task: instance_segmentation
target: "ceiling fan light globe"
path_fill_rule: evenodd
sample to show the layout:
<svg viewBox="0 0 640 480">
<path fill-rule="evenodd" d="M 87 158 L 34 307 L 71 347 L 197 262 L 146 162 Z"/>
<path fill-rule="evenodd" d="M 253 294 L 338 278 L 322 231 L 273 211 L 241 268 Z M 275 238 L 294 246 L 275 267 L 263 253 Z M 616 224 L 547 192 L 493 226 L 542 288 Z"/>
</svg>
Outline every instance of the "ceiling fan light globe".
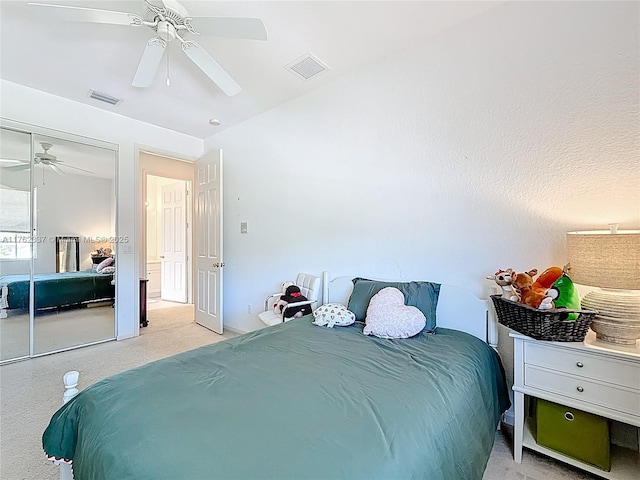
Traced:
<svg viewBox="0 0 640 480">
<path fill-rule="evenodd" d="M 161 21 L 158 23 L 157 30 L 158 36 L 164 40 L 164 41 L 168 42 L 175 39 L 177 35 L 176 29 L 170 22 L 166 21 Z"/>
</svg>

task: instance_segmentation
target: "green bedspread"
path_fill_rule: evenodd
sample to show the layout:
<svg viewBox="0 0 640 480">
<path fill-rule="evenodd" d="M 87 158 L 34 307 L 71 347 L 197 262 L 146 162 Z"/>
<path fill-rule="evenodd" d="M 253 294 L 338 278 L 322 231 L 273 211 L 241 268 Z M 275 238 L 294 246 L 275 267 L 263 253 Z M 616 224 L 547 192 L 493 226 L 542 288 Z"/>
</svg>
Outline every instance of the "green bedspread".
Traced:
<svg viewBox="0 0 640 480">
<path fill-rule="evenodd" d="M 409 339 L 393 340 L 364 336 L 361 324 L 330 329 L 313 325 L 311 315 L 161 360 L 117 375 L 88 387 L 55 414 L 43 436 L 44 450 L 51 455 L 72 459 L 75 479 L 173 479 L 401 479 L 405 478 L 444 479 L 481 479 L 489 457 L 500 415 L 510 405 L 502 368 L 495 351 L 476 338 L 461 332 L 439 328 L 436 335 L 424 333 Z"/>
<path fill-rule="evenodd" d="M 34 274 L 35 304 L 35 309 L 73 305 L 92 301 L 114 299 L 114 288 L 111 282 L 114 278 L 112 274 L 104 274 L 88 271 L 79 271 L 77 272 L 70 272 L 43 274 Z M 0 277 L 0 285 L 7 284 L 8 288 L 7 308 L 14 309 L 29 309 L 29 287 L 30 279 L 28 273 L 19 275 L 9 275 Z"/>
</svg>

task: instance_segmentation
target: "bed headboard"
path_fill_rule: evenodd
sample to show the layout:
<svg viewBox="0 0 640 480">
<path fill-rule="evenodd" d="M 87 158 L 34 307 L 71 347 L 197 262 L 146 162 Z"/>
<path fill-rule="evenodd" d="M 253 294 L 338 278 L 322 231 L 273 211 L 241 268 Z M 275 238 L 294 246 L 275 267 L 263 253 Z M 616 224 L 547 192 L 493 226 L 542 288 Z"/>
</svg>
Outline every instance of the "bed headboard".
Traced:
<svg viewBox="0 0 640 480">
<path fill-rule="evenodd" d="M 445 284 L 441 284 L 436 313 L 438 326 L 464 331 L 479 338 L 496 348 L 498 341 L 497 323 L 491 313 L 489 301 L 478 298 L 469 291 L 463 288 Z M 340 303 L 347 305 L 353 285 L 352 280 L 356 276 L 341 276 L 330 280 L 328 272 L 323 272 L 323 303 Z"/>
</svg>

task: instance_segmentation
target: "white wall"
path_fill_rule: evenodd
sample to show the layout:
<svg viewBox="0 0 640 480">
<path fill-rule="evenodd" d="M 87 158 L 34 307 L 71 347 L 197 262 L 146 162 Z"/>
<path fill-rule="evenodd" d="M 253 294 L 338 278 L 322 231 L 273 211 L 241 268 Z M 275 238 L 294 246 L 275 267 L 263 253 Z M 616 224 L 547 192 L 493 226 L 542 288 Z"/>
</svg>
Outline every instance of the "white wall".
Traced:
<svg viewBox="0 0 640 480">
<path fill-rule="evenodd" d="M 137 335 L 139 327 L 138 303 L 139 279 L 144 273 L 144 264 L 140 262 L 141 248 L 140 241 L 142 224 L 139 219 L 142 201 L 137 159 L 139 149 L 169 154 L 178 158 L 199 158 L 202 154 L 203 142 L 199 139 L 127 118 L 112 112 L 71 101 L 43 92 L 9 82 L 0 79 L 0 117 L 18 122 L 34 125 L 40 132 L 43 127 L 116 144 L 119 152 L 118 158 L 116 230 L 119 237 L 129 237 L 129 243 L 117 245 L 118 262 L 116 296 L 118 340 Z M 132 246 L 131 254 L 124 253 L 124 246 Z"/>
<path fill-rule="evenodd" d="M 34 263 L 34 273 L 50 273 L 56 271 L 55 243 L 51 243 L 49 239 L 59 236 L 80 236 L 80 270 L 91 269 L 92 263 L 89 255 L 98 247 L 85 240 L 91 237 L 109 237 L 115 235 L 115 225 L 111 223 L 111 212 L 114 193 L 112 180 L 82 175 L 67 174 L 62 178 L 49 170 L 44 186 L 38 177 L 37 171 L 35 181 L 38 193 L 37 206 L 37 235 L 47 237 L 49 244 L 40 246 L 37 259 Z"/>
<path fill-rule="evenodd" d="M 162 177 L 151 176 L 147 176 L 146 205 L 146 255 L 147 261 L 154 261 L 159 260 L 160 244 L 159 230 L 160 230 L 160 217 L 157 182 Z"/>
<path fill-rule="evenodd" d="M 107 237 L 114 236 L 114 224 L 112 215 L 114 192 L 113 180 L 83 175 L 67 174 L 60 176 L 50 169 L 43 171 L 42 167 L 36 167 L 34 174 L 34 185 L 37 189 L 37 208 L 36 235 L 43 240 L 36 244 L 37 253 L 34 262 L 34 273 L 50 273 L 56 271 L 56 236 L 80 236 L 79 252 L 80 256 L 79 270 L 91 269 L 92 263 L 89 255 L 99 246 L 87 240 L 93 237 Z M 29 261 L 1 261 L 3 275 L 29 273 Z M 5 184 L 11 184 L 10 176 L 25 177 L 28 185 L 29 171 L 2 173 Z M 18 183 L 24 185 L 26 181 L 22 180 Z"/>
<path fill-rule="evenodd" d="M 623 229 L 640 227 L 639 94 L 639 4 L 635 2 L 510 2 L 394 56 L 205 140 L 205 151 L 222 147 L 224 154 L 225 325 L 242 331 L 260 327 L 255 314 L 269 292 L 300 271 L 410 279 L 427 279 L 467 286 L 478 295 L 488 295 L 491 283 L 483 278 L 501 268 L 540 269 L 565 263 L 565 231 L 600 227 L 618 221 Z M 248 234 L 239 234 L 242 221 L 248 222 Z M 252 304 L 254 313 L 247 314 L 247 304 Z"/>
</svg>

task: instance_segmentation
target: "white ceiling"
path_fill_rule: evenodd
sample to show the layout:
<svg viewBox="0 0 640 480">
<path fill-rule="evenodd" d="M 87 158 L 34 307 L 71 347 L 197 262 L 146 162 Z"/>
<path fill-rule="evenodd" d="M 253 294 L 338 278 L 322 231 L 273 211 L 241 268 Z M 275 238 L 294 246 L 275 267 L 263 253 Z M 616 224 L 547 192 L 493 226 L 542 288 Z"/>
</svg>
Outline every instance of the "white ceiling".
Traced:
<svg viewBox="0 0 640 480">
<path fill-rule="evenodd" d="M 502 2 L 420 1 L 243 1 L 223 2 L 183 0 L 182 4 L 192 16 L 233 16 L 262 18 L 268 33 L 268 41 L 259 41 L 202 36 L 195 39 L 244 89 L 237 95 L 227 98 L 184 54 L 176 41 L 168 45 L 168 71 L 172 86 L 166 86 L 167 62 L 163 61 L 151 87 L 143 89 L 132 87 L 131 83 L 147 40 L 156 34 L 149 28 L 75 22 L 51 21 L 40 14 L 24 0 L 0 0 L 0 78 L 203 139 L 331 81 L 339 76 L 408 47 L 420 39 L 447 29 L 497 5 Z M 330 70 L 305 81 L 282 68 L 309 51 L 328 65 Z M 99 1 L 37 0 L 42 3 L 78 6 L 142 14 L 144 1 Z M 123 99 L 120 104 L 113 106 L 87 98 L 90 88 Z M 218 128 L 208 124 L 212 117 L 223 122 Z"/>
</svg>

